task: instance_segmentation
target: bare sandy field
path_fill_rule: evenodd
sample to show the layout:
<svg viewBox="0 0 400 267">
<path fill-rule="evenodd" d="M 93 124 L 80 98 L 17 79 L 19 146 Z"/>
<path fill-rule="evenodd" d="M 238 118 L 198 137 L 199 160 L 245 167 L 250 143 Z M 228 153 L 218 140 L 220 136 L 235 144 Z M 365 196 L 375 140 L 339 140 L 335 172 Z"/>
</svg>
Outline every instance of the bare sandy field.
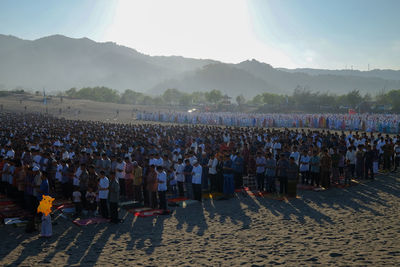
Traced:
<svg viewBox="0 0 400 267">
<path fill-rule="evenodd" d="M 120 225 L 99 224 L 82 227 L 74 225 L 70 220 L 59 218 L 53 228 L 53 237 L 45 240 L 38 238 L 38 234 L 25 234 L 24 229 L 7 226 L 0 228 L 2 240 L 0 247 L 0 266 L 7 266 L 255 266 L 400 266 L 400 197 L 400 178 L 398 174 L 380 176 L 374 181 L 364 183 L 344 189 L 331 189 L 323 192 L 299 191 L 299 198 L 287 202 L 268 198 L 239 195 L 233 199 L 225 201 L 204 200 L 202 204 L 198 203 L 184 208 L 170 208 L 174 212 L 168 216 L 141 218 L 121 210 L 120 215 L 126 220 Z"/>
</svg>

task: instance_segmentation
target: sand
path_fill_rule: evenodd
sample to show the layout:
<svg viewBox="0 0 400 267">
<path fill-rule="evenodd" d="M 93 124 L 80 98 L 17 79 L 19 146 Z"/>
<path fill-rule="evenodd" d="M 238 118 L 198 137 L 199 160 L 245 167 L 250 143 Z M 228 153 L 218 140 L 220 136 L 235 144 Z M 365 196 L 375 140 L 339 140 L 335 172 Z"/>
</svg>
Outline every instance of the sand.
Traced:
<svg viewBox="0 0 400 267">
<path fill-rule="evenodd" d="M 3 226 L 0 230 L 2 241 L 0 247 L 0 266 L 240 266 L 269 266 L 273 265 L 294 266 L 398 266 L 400 262 L 400 179 L 398 173 L 384 176 L 380 175 L 377 180 L 342 189 L 331 189 L 323 192 L 299 191 L 299 199 L 292 199 L 287 202 L 273 199 L 239 195 L 233 199 L 222 201 L 205 200 L 201 203 L 184 208 L 171 208 L 173 215 L 144 218 L 135 217 L 123 209 L 119 214 L 126 220 L 120 225 L 103 224 L 80 227 L 65 219 L 59 218 L 53 228 L 53 237 L 47 240 L 40 239 L 37 234 L 25 234 L 22 227 Z"/>
</svg>

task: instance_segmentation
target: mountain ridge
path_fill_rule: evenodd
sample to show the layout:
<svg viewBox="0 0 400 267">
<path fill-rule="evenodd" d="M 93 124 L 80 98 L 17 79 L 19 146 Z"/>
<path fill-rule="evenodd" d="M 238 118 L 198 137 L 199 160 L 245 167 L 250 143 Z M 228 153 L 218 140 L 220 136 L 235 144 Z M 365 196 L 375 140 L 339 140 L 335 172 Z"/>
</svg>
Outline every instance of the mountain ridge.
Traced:
<svg viewBox="0 0 400 267">
<path fill-rule="evenodd" d="M 107 86 L 121 91 L 128 89 L 150 93 L 159 93 L 169 88 L 175 88 L 185 92 L 202 91 L 217 89 L 229 95 L 235 96 L 241 94 L 250 97 L 263 92 L 285 93 L 289 94 L 298 86 L 314 91 L 341 93 L 357 89 L 364 93 L 373 93 L 384 88 L 389 89 L 400 89 L 400 71 L 392 70 L 373 70 L 369 72 L 348 72 L 341 70 L 293 69 L 275 68 L 269 64 L 254 60 L 247 60 L 236 64 L 226 63 L 210 59 L 198 59 L 179 56 L 152 56 L 144 54 L 132 48 L 112 42 L 97 42 L 85 37 L 81 38 L 72 38 L 62 35 L 53 35 L 31 40 L 24 40 L 14 36 L 0 34 L 0 89 L 11 89 L 17 87 L 34 90 L 45 88 L 54 91 L 66 90 L 72 87 L 79 88 L 89 86 Z"/>
</svg>

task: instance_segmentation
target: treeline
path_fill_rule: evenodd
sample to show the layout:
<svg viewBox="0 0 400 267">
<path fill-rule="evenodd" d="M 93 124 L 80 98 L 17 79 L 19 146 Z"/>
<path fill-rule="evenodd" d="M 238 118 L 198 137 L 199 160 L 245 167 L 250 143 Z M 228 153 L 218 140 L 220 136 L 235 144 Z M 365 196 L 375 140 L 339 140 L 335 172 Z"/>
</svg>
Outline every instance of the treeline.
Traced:
<svg viewBox="0 0 400 267">
<path fill-rule="evenodd" d="M 85 99 L 102 102 L 107 102 L 127 104 L 152 105 L 182 105 L 184 106 L 196 104 L 217 104 L 229 96 L 224 95 L 218 90 L 212 90 L 208 92 L 201 92 L 185 93 L 175 89 L 167 89 L 162 95 L 154 96 L 147 95 L 143 93 L 134 91 L 129 89 L 120 94 L 116 90 L 105 87 L 86 87 L 81 89 L 71 88 L 65 92 L 66 96 L 79 99 Z"/>
<path fill-rule="evenodd" d="M 248 100 L 241 95 L 234 98 L 229 97 L 218 90 L 213 90 L 206 92 L 198 92 L 188 93 L 182 92 L 176 89 L 168 89 L 161 95 L 153 96 L 127 89 L 122 93 L 106 87 L 88 87 L 80 89 L 72 88 L 65 92 L 66 96 L 73 98 L 93 100 L 96 101 L 140 105 L 171 105 L 175 106 L 179 105 L 183 106 L 196 105 L 209 105 L 215 110 L 242 110 L 250 109 L 263 112 L 346 112 L 350 109 L 355 109 L 360 112 L 400 112 L 400 89 L 387 92 L 381 92 L 374 96 L 367 94 L 362 95 L 358 90 L 354 90 L 346 94 L 340 95 L 328 93 L 315 92 L 299 87 L 295 89 L 292 95 L 284 95 L 269 93 L 260 94 Z"/>
</svg>

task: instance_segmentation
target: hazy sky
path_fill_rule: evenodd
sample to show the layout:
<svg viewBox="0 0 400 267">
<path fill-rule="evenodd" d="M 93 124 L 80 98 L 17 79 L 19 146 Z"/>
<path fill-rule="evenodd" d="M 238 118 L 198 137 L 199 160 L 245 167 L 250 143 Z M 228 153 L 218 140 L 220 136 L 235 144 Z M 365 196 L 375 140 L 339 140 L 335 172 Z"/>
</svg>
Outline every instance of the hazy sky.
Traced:
<svg viewBox="0 0 400 267">
<path fill-rule="evenodd" d="M 146 0 L 64 0 L 0 0 L 0 33 L 9 34 L 26 39 L 34 39 L 54 34 L 61 34 L 72 37 L 87 37 L 97 41 L 111 41 L 134 48 L 141 52 L 152 55 L 178 55 L 197 58 L 209 58 L 234 63 L 253 58 L 271 64 L 276 67 L 304 67 L 337 69 L 350 68 L 366 70 L 369 63 L 371 68 L 387 68 L 400 69 L 400 0 L 223 0 L 162 0 L 158 1 Z"/>
</svg>

